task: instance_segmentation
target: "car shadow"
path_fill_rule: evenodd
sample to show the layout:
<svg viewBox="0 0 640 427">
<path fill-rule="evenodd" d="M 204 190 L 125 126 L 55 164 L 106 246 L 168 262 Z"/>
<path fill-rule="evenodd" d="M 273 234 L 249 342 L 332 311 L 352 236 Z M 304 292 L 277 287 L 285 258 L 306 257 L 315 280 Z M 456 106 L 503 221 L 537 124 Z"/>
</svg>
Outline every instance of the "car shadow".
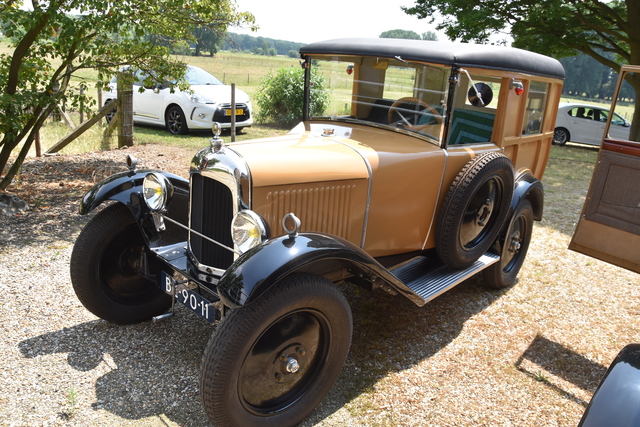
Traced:
<svg viewBox="0 0 640 427">
<path fill-rule="evenodd" d="M 355 287 L 343 289 L 351 305 L 354 322 L 353 335 L 350 354 L 340 377 L 327 397 L 301 426 L 312 426 L 326 418 L 363 393 L 374 388 L 376 383 L 390 374 L 408 369 L 432 357 L 453 341 L 461 332 L 466 321 L 488 307 L 503 295 L 506 291 L 487 290 L 479 278 L 471 278 L 422 307 L 417 306 L 408 300 L 399 296 L 391 297 L 383 292 L 368 292 Z"/>
<path fill-rule="evenodd" d="M 591 394 L 595 391 L 599 383 L 606 373 L 607 368 L 558 343 L 539 335 L 531 343 L 515 364 L 520 371 L 543 383 L 554 390 L 586 408 L 588 402 L 578 396 L 561 383 L 555 382 L 546 376 L 547 373 L 559 378 Z"/>
<path fill-rule="evenodd" d="M 150 322 L 126 326 L 116 325 L 100 320 L 83 323 L 22 341 L 17 347 L 25 358 L 34 358 L 55 353 L 67 354 L 67 363 L 74 369 L 84 372 L 97 370 L 106 372 L 95 382 L 96 401 L 91 403 L 92 408 L 106 410 L 126 420 L 137 420 L 149 417 L 168 418 L 180 425 L 192 425 L 205 426 L 210 425 L 198 397 L 198 376 L 201 357 L 213 327 L 205 322 L 200 322 L 184 308 L 177 307 L 177 316 L 157 324 Z"/>
</svg>

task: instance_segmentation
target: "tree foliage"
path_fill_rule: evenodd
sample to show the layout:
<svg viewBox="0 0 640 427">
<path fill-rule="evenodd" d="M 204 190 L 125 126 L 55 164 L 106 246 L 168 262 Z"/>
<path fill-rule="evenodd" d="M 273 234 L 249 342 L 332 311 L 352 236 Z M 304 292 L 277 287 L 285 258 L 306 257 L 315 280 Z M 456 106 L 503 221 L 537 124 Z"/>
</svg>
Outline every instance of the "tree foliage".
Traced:
<svg viewBox="0 0 640 427">
<path fill-rule="evenodd" d="M 304 93 L 304 69 L 297 67 L 282 67 L 274 74 L 270 73 L 263 81 L 255 98 L 260 111 L 255 120 L 261 122 L 272 122 L 284 126 L 291 126 L 302 120 L 303 113 Z M 325 113 L 329 103 L 329 95 L 326 91 L 326 79 L 312 67 L 310 78 L 312 89 L 310 104 L 310 115 L 315 116 L 320 116 Z"/>
<path fill-rule="evenodd" d="M 636 22 L 640 14 L 640 2 L 636 0 L 510 0 L 506 1 L 484 0 L 415 0 L 415 6 L 403 8 L 406 13 L 437 23 L 437 30 L 443 30 L 451 40 L 472 41 L 486 43 L 498 32 L 514 38 L 514 46 L 556 57 L 574 56 L 579 51 L 619 73 L 621 64 L 640 64 L 640 26 Z M 640 75 L 628 81 L 636 92 L 640 94 Z M 636 140 L 640 140 L 640 126 L 636 126 L 632 133 Z M 635 108 L 634 123 L 640 122 L 640 108 Z"/>
<path fill-rule="evenodd" d="M 242 34 L 229 33 L 225 43 L 223 49 L 235 51 L 246 51 L 261 54 L 269 54 L 269 52 L 273 53 L 273 49 L 275 49 L 277 55 L 289 55 L 292 50 L 297 52 L 305 43 L 300 43 L 261 37 L 255 37 L 250 35 Z M 295 56 L 299 57 L 299 53 Z"/>
<path fill-rule="evenodd" d="M 426 40 L 437 41 L 438 39 L 437 34 L 432 31 L 428 31 L 420 35 L 414 31 L 410 30 L 397 29 L 393 30 L 389 30 L 384 32 L 379 35 L 379 38 L 409 39 L 410 40 Z"/>
<path fill-rule="evenodd" d="M 99 78 L 98 86 L 104 86 L 121 66 L 128 65 L 144 70 L 154 69 L 159 80 L 169 75 L 182 75 L 185 67 L 170 57 L 168 46 L 177 41 L 195 42 L 192 30 L 198 27 L 207 27 L 219 34 L 224 34 L 229 25 L 253 25 L 254 20 L 251 14 L 239 12 L 231 0 L 165 0 L 158 2 L 143 0 L 31 0 L 30 4 L 23 4 L 23 0 L 5 0 L 0 6 L 0 15 L 4 24 L 4 33 L 13 43 L 13 53 L 0 55 L 0 171 L 4 170 L 14 149 L 22 144 L 17 159 L 0 182 L 0 190 L 5 189 L 17 172 L 44 121 L 59 103 L 79 103 L 81 95 L 69 94 L 67 90 L 71 81 L 81 69 L 97 69 Z"/>
</svg>

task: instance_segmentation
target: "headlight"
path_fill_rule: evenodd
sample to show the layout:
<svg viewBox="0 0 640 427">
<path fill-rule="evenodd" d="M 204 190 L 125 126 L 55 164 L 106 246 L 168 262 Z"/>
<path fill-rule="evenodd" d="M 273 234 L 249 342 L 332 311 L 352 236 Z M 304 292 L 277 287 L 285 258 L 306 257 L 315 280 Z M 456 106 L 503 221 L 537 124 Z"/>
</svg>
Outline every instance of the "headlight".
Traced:
<svg viewBox="0 0 640 427">
<path fill-rule="evenodd" d="M 204 95 L 196 93 L 192 93 L 194 94 L 186 94 L 191 102 L 203 104 L 213 104 L 216 102 L 215 101 L 208 97 Z"/>
<path fill-rule="evenodd" d="M 168 181 L 164 175 L 156 172 L 153 172 L 146 175 L 143 182 L 143 196 L 146 203 L 150 210 L 155 211 L 163 210 L 173 193 L 173 185 Z"/>
<path fill-rule="evenodd" d="M 267 228 L 262 218 L 254 212 L 248 210 L 244 210 L 237 213 L 234 218 L 232 224 L 232 236 L 235 244 L 239 250 L 243 253 L 265 241 L 267 237 Z"/>
</svg>

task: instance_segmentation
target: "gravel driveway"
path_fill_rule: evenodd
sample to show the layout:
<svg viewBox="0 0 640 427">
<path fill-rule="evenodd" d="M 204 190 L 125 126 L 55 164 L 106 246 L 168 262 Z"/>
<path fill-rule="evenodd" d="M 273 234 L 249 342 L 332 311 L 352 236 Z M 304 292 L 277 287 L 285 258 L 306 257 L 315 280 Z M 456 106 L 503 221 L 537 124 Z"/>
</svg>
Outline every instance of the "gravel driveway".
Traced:
<svg viewBox="0 0 640 427">
<path fill-rule="evenodd" d="M 343 286 L 354 312 L 354 335 L 352 351 L 340 378 L 320 407 L 303 423 L 307 426 L 575 426 L 608 364 L 626 343 L 640 340 L 638 276 L 566 250 L 569 238 L 566 230 L 547 220 L 536 226 L 533 240 L 518 283 L 505 291 L 489 291 L 474 277 L 420 309 L 405 299 Z M 70 284 L 68 263 L 74 240 L 87 219 L 76 214 L 79 197 L 97 180 L 124 168 L 124 157 L 129 151 L 141 160 L 141 167 L 160 168 L 184 175 L 192 153 L 173 148 L 152 145 L 79 156 L 61 156 L 25 162 L 20 180 L 8 190 L 28 200 L 32 209 L 16 217 L 0 217 L 0 328 L 2 332 L 0 383 L 0 426 L 208 426 L 198 395 L 198 373 L 201 356 L 213 328 L 178 305 L 176 316 L 162 322 L 119 327 L 98 319 L 81 307 Z M 573 189 L 584 197 L 588 181 Z M 554 205 L 546 205 L 546 212 L 553 212 Z"/>
</svg>

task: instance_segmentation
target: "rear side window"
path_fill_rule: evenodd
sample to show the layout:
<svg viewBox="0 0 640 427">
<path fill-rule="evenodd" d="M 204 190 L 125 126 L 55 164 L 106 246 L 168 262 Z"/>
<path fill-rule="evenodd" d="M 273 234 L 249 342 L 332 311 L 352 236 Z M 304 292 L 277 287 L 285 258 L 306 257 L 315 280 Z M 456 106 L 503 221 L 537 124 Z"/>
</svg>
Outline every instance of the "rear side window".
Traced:
<svg viewBox="0 0 640 427">
<path fill-rule="evenodd" d="M 522 132 L 523 135 L 528 135 L 540 133 L 542 130 L 544 115 L 549 89 L 549 84 L 547 83 L 532 81 L 529 88 L 527 103 Z"/>
</svg>

